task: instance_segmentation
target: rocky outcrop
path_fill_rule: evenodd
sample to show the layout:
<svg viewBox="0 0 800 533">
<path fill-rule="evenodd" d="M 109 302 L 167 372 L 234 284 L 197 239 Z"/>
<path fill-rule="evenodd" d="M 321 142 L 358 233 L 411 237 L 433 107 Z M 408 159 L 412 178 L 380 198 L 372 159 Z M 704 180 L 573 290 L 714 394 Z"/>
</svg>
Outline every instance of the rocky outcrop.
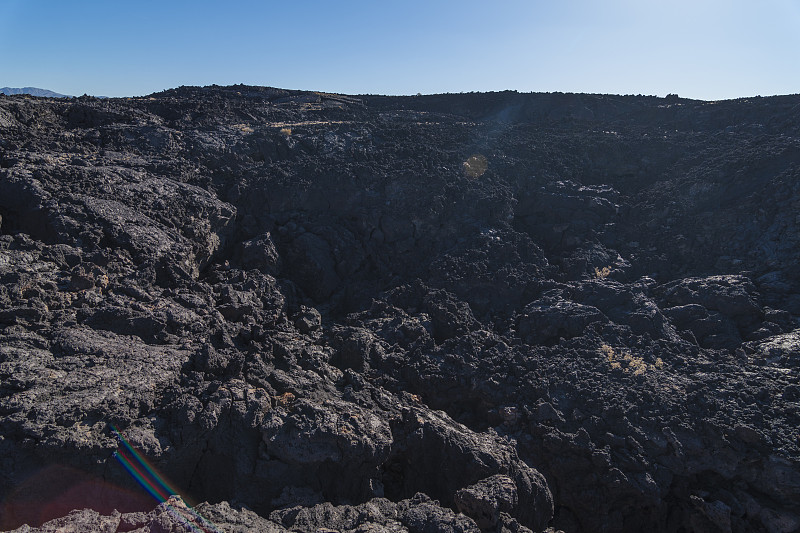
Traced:
<svg viewBox="0 0 800 533">
<path fill-rule="evenodd" d="M 176 89 L 134 99 L 0 97 L 0 529 L 23 531 L 498 531 L 793 531 L 800 527 L 799 348 L 800 287 L 798 275 L 798 98 L 781 97 L 709 103 L 671 98 L 502 93 L 416 97 L 360 97 L 238 86 Z M 120 454 L 135 466 L 157 501 L 127 472 Z"/>
</svg>

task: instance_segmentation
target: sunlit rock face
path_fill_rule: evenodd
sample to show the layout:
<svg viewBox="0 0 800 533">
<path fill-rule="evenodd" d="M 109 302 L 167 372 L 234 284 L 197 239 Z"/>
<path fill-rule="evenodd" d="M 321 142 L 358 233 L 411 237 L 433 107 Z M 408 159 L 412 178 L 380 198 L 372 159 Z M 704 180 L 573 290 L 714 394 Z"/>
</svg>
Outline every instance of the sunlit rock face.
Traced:
<svg viewBox="0 0 800 533">
<path fill-rule="evenodd" d="M 352 96 L 236 86 L 178 89 L 134 99 L 0 97 L 0 529 L 24 531 L 501 531 L 795 531 L 800 525 L 800 278 L 795 265 L 800 264 L 800 96 L 714 102 L 627 96 L 496 93 L 406 97 Z"/>
</svg>

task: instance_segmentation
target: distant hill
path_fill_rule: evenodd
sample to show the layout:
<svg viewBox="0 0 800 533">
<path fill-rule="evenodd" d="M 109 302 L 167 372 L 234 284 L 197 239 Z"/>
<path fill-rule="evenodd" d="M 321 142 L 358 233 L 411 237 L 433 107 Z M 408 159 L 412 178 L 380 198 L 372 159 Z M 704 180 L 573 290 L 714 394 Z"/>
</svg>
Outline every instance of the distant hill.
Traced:
<svg viewBox="0 0 800 533">
<path fill-rule="evenodd" d="M 14 88 L 4 87 L 0 88 L 0 92 L 7 95 L 22 94 L 27 94 L 39 97 L 50 97 L 55 98 L 66 97 L 70 96 L 44 89 L 32 87 Z"/>
</svg>

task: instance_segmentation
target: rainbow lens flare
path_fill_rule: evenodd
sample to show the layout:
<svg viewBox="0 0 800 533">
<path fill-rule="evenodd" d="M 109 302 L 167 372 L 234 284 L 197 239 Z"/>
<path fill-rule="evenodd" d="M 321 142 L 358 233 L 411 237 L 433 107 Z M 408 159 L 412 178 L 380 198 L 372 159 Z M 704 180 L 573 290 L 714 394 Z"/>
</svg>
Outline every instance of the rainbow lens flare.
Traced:
<svg viewBox="0 0 800 533">
<path fill-rule="evenodd" d="M 192 531 L 206 533 L 221 533 L 214 525 L 180 500 L 172 499 L 171 496 L 179 496 L 178 492 L 168 484 L 155 470 L 142 455 L 138 453 L 114 426 L 109 426 L 119 441 L 121 447 L 112 455 L 138 483 L 152 496 L 171 514 L 180 520 L 182 524 Z"/>
</svg>

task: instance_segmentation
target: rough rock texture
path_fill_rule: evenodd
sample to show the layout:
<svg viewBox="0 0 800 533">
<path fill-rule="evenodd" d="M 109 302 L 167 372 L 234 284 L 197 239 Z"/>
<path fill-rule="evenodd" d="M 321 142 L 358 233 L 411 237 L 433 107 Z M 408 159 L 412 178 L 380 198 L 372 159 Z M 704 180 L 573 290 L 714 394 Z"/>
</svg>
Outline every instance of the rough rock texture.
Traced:
<svg viewBox="0 0 800 533">
<path fill-rule="evenodd" d="M 800 216 L 800 98 L 790 96 L 719 102 L 591 95 L 501 93 L 415 97 L 360 97 L 238 86 L 176 89 L 138 99 L 0 97 L 0 529 L 24 531 L 523 531 L 791 532 L 800 529 Z M 114 429 L 183 497 L 157 505 L 113 457 L 122 444 Z"/>
</svg>

